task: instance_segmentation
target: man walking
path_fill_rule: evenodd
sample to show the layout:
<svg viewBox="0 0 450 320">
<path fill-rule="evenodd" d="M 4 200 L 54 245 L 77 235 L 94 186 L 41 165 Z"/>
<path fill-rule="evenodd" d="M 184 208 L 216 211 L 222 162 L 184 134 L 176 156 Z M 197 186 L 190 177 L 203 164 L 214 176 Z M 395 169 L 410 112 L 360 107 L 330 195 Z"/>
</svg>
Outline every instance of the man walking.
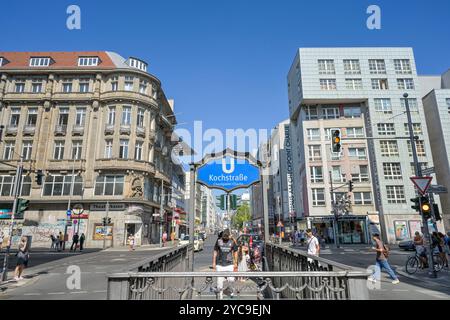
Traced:
<svg viewBox="0 0 450 320">
<path fill-rule="evenodd" d="M 64 246 L 64 236 L 62 232 L 60 230 L 58 237 L 59 242 L 58 251 L 61 251 Z"/>
<path fill-rule="evenodd" d="M 84 233 L 82 233 L 80 239 L 79 238 L 80 244 L 80 251 L 83 251 L 83 246 L 85 241 L 85 237 Z"/>
<path fill-rule="evenodd" d="M 237 271 L 238 267 L 238 259 L 237 254 L 238 248 L 235 242 L 231 237 L 230 231 L 229 229 L 225 229 L 222 234 L 222 238 L 218 239 L 214 248 L 212 267 L 214 271 L 222 272 L 227 271 Z M 217 282 L 217 289 L 219 292 L 219 299 L 223 299 L 223 287 L 224 277 L 218 277 Z M 234 277 L 228 277 L 227 281 L 231 282 L 234 281 Z"/>
<path fill-rule="evenodd" d="M 388 262 L 387 258 L 389 254 L 389 251 L 381 240 L 379 234 L 373 234 L 372 237 L 376 245 L 372 250 L 376 251 L 376 263 L 374 272 L 369 280 L 375 283 L 376 281 L 381 279 L 381 269 L 384 268 L 391 278 L 393 284 L 397 284 L 400 282 L 394 271 L 392 269 Z"/>
<path fill-rule="evenodd" d="M 320 251 L 320 244 L 318 239 L 313 234 L 311 229 L 307 229 L 306 231 L 307 241 L 307 251 L 308 255 L 319 257 Z M 308 262 L 311 263 L 315 262 L 314 261 L 312 258 L 308 258 Z"/>
<path fill-rule="evenodd" d="M 78 244 L 79 238 L 78 233 L 75 233 L 73 236 L 72 240 L 72 244 L 70 250 L 71 251 L 76 251 L 77 246 Z"/>
</svg>

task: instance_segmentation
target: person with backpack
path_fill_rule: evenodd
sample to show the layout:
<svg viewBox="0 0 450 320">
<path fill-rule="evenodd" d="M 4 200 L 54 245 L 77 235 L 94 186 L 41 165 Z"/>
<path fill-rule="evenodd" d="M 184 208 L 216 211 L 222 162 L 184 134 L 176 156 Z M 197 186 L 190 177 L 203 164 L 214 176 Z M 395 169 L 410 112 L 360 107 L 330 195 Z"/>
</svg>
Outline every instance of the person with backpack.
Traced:
<svg viewBox="0 0 450 320">
<path fill-rule="evenodd" d="M 218 239 L 214 248 L 212 267 L 213 271 L 223 272 L 227 271 L 236 272 L 238 269 L 238 257 L 237 255 L 238 247 L 236 243 L 232 238 L 229 229 L 225 229 L 222 234 L 222 238 Z M 219 295 L 219 299 L 223 299 L 223 283 L 225 279 L 224 277 L 218 277 L 217 282 L 217 288 Z M 231 282 L 234 281 L 234 277 L 228 277 L 227 280 Z"/>
<path fill-rule="evenodd" d="M 375 282 L 381 279 L 381 275 L 380 274 L 383 267 L 392 279 L 392 284 L 397 284 L 400 282 L 397 276 L 391 267 L 388 261 L 389 252 L 389 248 L 381 241 L 379 234 L 373 234 L 372 238 L 376 246 L 371 248 L 376 252 L 376 261 L 374 273 L 372 275 L 369 279 L 370 281 Z"/>
</svg>

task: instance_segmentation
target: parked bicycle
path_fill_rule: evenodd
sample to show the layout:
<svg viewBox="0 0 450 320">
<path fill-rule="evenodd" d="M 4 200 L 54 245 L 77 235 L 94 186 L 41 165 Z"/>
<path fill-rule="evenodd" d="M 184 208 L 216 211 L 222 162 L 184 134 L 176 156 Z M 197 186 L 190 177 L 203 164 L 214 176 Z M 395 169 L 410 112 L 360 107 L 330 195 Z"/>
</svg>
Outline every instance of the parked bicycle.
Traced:
<svg viewBox="0 0 450 320">
<path fill-rule="evenodd" d="M 409 257 L 406 262 L 405 268 L 407 273 L 411 275 L 415 273 L 420 269 L 422 269 L 422 264 L 420 255 L 416 252 L 414 255 Z M 438 254 L 433 253 L 432 260 L 433 258 L 433 267 L 436 272 L 438 272 L 442 270 L 444 266 L 444 262 L 440 255 Z M 423 265 L 423 269 L 427 268 Z"/>
</svg>

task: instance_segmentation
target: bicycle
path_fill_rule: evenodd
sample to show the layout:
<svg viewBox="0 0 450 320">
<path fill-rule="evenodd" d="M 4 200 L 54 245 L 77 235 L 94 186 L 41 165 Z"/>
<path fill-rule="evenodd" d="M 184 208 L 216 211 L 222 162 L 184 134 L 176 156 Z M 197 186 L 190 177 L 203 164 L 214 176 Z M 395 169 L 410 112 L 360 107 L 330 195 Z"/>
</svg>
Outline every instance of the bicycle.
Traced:
<svg viewBox="0 0 450 320">
<path fill-rule="evenodd" d="M 421 256 L 416 252 L 414 256 L 411 256 L 407 259 L 405 267 L 406 272 L 411 275 L 417 272 L 418 270 L 421 266 L 422 265 Z M 433 254 L 432 258 L 433 260 L 433 268 L 435 272 L 438 272 L 442 270 L 444 266 L 444 262 L 440 255 L 438 254 Z"/>
</svg>

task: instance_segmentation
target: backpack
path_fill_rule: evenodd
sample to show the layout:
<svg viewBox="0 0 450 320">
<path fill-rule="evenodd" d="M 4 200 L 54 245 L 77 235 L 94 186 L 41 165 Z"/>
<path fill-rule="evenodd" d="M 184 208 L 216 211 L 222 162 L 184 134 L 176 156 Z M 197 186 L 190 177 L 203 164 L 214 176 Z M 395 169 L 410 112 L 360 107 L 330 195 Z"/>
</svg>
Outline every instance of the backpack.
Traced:
<svg viewBox="0 0 450 320">
<path fill-rule="evenodd" d="M 383 245 L 383 253 L 386 258 L 388 258 L 390 253 L 390 248 L 384 244 Z"/>
</svg>

